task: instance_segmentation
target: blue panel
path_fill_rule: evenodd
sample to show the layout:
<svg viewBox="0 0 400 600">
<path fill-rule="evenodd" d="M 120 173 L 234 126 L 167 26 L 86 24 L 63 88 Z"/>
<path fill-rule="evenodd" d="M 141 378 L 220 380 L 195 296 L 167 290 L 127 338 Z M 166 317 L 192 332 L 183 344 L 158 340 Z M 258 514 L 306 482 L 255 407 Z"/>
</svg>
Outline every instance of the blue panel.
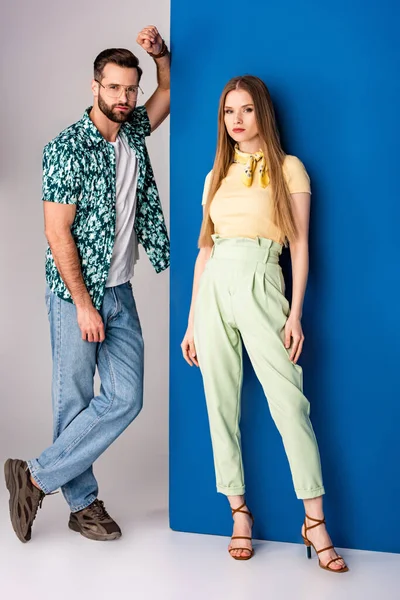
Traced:
<svg viewBox="0 0 400 600">
<path fill-rule="evenodd" d="M 172 0 L 172 18 L 171 213 L 172 264 L 171 276 L 170 483 L 170 520 L 173 530 L 231 535 L 231 518 L 226 499 L 216 493 L 210 438 L 200 372 L 183 362 L 180 345 L 186 327 L 201 216 L 201 200 L 204 178 L 212 166 L 216 141 L 217 109 L 222 87 L 233 76 L 248 73 L 261 77 L 272 91 L 285 151 L 300 157 L 310 174 L 313 189 L 310 244 L 310 273 L 303 318 L 306 341 L 301 363 L 304 369 L 305 392 L 311 403 L 311 416 L 319 443 L 326 489 L 325 510 L 330 531 L 336 546 L 395 552 L 400 552 L 399 484 L 399 442 L 400 404 L 397 363 L 400 337 L 399 300 L 400 285 L 399 266 L 399 126 L 400 58 L 398 29 L 399 5 L 395 0 L 318 3 L 312 0 L 247 4 L 234 0 L 227 3 L 204 0 L 199 4 Z M 303 504 L 296 500 L 281 440 L 272 422 L 262 390 L 246 358 L 243 397 L 242 429 L 248 503 L 256 516 L 255 537 L 283 541 L 299 541 Z"/>
</svg>

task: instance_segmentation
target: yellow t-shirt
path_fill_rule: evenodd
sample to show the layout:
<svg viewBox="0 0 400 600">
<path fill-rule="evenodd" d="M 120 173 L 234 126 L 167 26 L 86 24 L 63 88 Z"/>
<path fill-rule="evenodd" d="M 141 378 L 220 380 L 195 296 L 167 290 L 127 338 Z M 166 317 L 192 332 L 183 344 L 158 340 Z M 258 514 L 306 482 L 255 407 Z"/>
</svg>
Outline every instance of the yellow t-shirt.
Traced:
<svg viewBox="0 0 400 600">
<path fill-rule="evenodd" d="M 246 237 L 251 238 L 262 237 L 267 238 L 282 244 L 284 240 L 282 233 L 272 220 L 273 208 L 270 184 L 265 189 L 258 185 L 256 174 L 251 187 L 246 187 L 241 179 L 244 168 L 244 164 L 232 163 L 225 178 L 222 182 L 211 203 L 210 210 L 210 216 L 214 224 L 215 233 L 223 237 Z M 310 192 L 310 180 L 303 164 L 296 156 L 288 155 L 284 158 L 283 171 L 290 193 Z M 205 179 L 202 204 L 206 204 L 212 174 L 212 170 Z"/>
</svg>

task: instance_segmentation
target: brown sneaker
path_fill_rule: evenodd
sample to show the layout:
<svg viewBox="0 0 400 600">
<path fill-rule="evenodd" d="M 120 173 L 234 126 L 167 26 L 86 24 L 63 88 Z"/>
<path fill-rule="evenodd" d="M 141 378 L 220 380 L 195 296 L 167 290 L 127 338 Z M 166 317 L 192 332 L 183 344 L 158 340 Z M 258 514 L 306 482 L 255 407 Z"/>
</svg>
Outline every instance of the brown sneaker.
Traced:
<svg viewBox="0 0 400 600">
<path fill-rule="evenodd" d="M 110 516 L 107 512 L 102 501 L 96 500 L 83 510 L 70 514 L 69 524 L 69 528 L 89 539 L 99 541 L 105 541 L 118 539 L 122 534 L 118 525 Z"/>
<path fill-rule="evenodd" d="M 12 525 L 15 532 L 20 541 L 24 543 L 31 539 L 31 528 L 39 507 L 41 507 L 45 493 L 41 490 L 34 486 L 30 479 L 30 473 L 26 462 L 18 459 L 8 459 L 4 466 L 4 471 L 7 488 L 10 494 L 9 505 L 10 516 Z"/>
</svg>

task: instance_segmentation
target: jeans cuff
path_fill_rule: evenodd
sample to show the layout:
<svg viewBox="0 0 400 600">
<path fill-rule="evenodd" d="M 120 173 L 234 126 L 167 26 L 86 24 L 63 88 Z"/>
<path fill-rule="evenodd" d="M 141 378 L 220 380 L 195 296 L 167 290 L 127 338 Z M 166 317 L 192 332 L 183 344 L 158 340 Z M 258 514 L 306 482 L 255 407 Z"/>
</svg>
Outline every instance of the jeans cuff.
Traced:
<svg viewBox="0 0 400 600">
<path fill-rule="evenodd" d="M 27 463 L 30 474 L 40 488 L 45 494 L 49 494 L 53 492 L 55 490 L 50 490 L 41 480 L 37 473 L 37 471 L 36 464 L 40 468 L 38 464 L 37 460 L 28 460 Z"/>
<path fill-rule="evenodd" d="M 98 498 L 94 495 L 93 495 L 88 498 L 90 499 L 86 501 L 86 502 L 80 505 L 74 506 L 75 507 L 70 506 L 70 509 L 72 513 L 78 512 L 85 509 L 86 508 L 96 500 Z"/>
</svg>

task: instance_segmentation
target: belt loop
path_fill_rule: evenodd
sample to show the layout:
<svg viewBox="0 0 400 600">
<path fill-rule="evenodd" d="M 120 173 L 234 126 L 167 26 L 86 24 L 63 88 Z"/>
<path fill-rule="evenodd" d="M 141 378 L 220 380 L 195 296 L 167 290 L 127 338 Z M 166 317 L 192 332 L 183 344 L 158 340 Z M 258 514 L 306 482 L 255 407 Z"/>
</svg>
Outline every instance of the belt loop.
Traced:
<svg viewBox="0 0 400 600">
<path fill-rule="evenodd" d="M 269 258 L 271 246 L 272 245 L 272 241 L 270 240 L 268 240 L 268 244 L 266 248 L 265 249 L 265 253 L 263 261 L 264 265 L 265 264 L 267 263 Z"/>
<path fill-rule="evenodd" d="M 211 237 L 213 241 L 213 244 L 210 256 L 209 258 L 212 258 L 213 256 L 214 255 L 216 242 L 219 237 L 218 234 L 212 234 Z"/>
</svg>

